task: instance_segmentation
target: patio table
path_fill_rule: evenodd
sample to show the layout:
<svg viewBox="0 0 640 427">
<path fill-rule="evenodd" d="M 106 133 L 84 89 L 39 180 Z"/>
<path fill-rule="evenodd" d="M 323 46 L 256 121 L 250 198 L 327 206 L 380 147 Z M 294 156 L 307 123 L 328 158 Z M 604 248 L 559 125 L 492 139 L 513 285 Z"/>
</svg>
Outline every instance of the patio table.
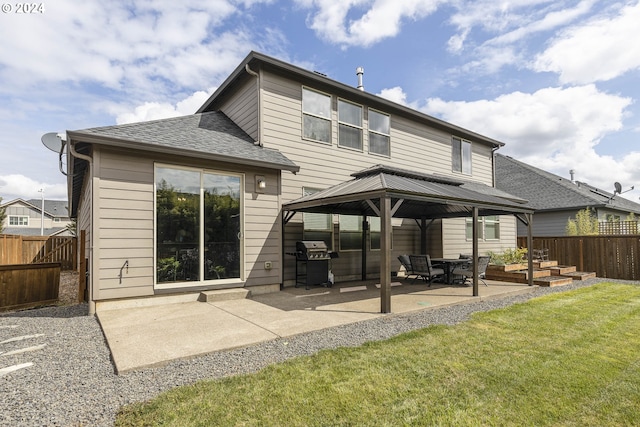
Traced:
<svg viewBox="0 0 640 427">
<path fill-rule="evenodd" d="M 444 268 L 445 272 L 445 280 L 447 284 L 454 284 L 454 280 L 452 272 L 457 265 L 472 262 L 472 259 L 462 258 L 431 258 L 432 263 L 438 264 L 442 264 L 446 267 Z"/>
</svg>

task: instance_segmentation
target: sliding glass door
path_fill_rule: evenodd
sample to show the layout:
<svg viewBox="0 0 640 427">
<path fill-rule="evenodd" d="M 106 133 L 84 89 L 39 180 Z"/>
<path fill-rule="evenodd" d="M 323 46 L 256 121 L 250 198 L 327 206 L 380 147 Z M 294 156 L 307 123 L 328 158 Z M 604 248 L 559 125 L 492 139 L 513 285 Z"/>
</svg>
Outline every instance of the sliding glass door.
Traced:
<svg viewBox="0 0 640 427">
<path fill-rule="evenodd" d="M 202 170 L 162 166 L 156 166 L 156 284 L 163 287 L 198 285 L 204 282 L 239 279 L 241 275 L 241 238 L 242 234 L 241 211 L 241 176 Z"/>
</svg>

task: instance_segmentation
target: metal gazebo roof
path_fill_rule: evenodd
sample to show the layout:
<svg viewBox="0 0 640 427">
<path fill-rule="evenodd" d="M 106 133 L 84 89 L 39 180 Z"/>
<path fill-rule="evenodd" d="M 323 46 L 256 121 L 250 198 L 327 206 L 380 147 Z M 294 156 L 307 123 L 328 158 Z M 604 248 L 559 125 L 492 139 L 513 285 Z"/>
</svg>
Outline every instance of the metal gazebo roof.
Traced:
<svg viewBox="0 0 640 427">
<path fill-rule="evenodd" d="M 403 200 L 393 213 L 394 218 L 424 218 L 429 219 L 471 216 L 473 207 L 478 207 L 480 216 L 506 214 L 517 214 L 532 213 L 533 209 L 526 206 L 525 201 L 484 184 L 459 181 L 444 177 L 419 173 L 381 165 L 376 166 L 351 175 L 355 178 L 321 191 L 284 204 L 282 208 L 286 211 L 351 214 L 356 215 L 379 216 L 375 203 L 380 197 L 387 196 L 391 198 L 394 206 L 399 200 Z"/>
</svg>

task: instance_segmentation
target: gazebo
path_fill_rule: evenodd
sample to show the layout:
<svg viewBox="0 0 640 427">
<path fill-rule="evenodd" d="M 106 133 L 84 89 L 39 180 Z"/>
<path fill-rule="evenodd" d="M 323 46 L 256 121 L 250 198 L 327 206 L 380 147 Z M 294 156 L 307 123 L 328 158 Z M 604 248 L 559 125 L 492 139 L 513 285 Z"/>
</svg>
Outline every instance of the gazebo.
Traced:
<svg viewBox="0 0 640 427">
<path fill-rule="evenodd" d="M 533 209 L 527 207 L 525 201 L 484 184 L 473 182 L 468 182 L 381 165 L 377 165 L 351 175 L 353 179 L 290 202 L 283 205 L 283 222 L 285 226 L 297 212 L 307 212 L 356 215 L 367 217 L 379 217 L 381 225 L 380 260 L 380 283 L 381 313 L 391 313 L 391 218 L 407 218 L 417 220 L 421 230 L 421 251 L 426 252 L 426 221 L 444 218 L 465 217 L 473 217 L 473 249 L 472 253 L 474 266 L 473 287 L 473 296 L 479 296 L 477 263 L 478 259 L 478 217 L 493 215 L 514 215 L 528 227 L 528 247 L 531 247 Z M 528 254 L 528 284 L 533 285 L 533 266 L 531 250 Z"/>
</svg>

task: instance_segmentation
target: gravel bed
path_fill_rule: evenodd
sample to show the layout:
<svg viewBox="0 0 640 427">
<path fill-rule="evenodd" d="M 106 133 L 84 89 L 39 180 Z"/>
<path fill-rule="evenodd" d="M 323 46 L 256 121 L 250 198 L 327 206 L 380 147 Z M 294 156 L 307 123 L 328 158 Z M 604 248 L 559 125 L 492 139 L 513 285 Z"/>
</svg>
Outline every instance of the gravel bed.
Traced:
<svg viewBox="0 0 640 427">
<path fill-rule="evenodd" d="M 218 352 L 192 359 L 175 361 L 161 367 L 138 370 L 116 376 L 102 331 L 95 317 L 88 315 L 87 304 L 45 308 L 0 314 L 0 354 L 0 368 L 27 363 L 34 365 L 4 375 L 0 374 L 0 426 L 113 426 L 117 411 L 122 405 L 149 399 L 166 390 L 200 380 L 254 372 L 268 365 L 303 355 L 310 355 L 322 349 L 359 345 L 369 341 L 385 339 L 404 332 L 436 324 L 454 324 L 468 319 L 470 314 L 503 307 L 549 293 L 562 292 L 598 283 L 605 279 L 591 279 L 565 286 L 534 288 L 531 293 L 463 304 L 440 308 L 427 309 L 407 314 L 389 315 L 375 319 L 271 341 L 239 349 Z M 44 344 L 44 348 L 12 355 L 6 353 L 20 348 L 40 346 Z M 9 338 L 30 336 L 21 341 L 5 342 Z"/>
</svg>

